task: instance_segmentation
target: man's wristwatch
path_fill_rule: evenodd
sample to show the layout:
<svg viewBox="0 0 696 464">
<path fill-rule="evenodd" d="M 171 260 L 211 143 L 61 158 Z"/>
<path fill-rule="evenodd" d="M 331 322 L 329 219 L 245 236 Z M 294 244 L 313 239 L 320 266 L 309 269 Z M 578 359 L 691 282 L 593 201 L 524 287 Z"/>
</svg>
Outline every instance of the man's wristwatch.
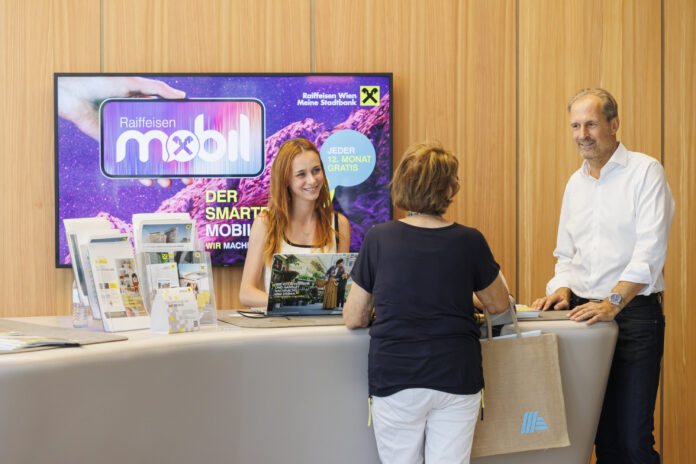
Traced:
<svg viewBox="0 0 696 464">
<path fill-rule="evenodd" d="M 619 308 L 623 309 L 624 301 L 623 296 L 619 293 L 611 293 L 609 296 L 609 302 L 613 305 L 619 306 Z"/>
</svg>

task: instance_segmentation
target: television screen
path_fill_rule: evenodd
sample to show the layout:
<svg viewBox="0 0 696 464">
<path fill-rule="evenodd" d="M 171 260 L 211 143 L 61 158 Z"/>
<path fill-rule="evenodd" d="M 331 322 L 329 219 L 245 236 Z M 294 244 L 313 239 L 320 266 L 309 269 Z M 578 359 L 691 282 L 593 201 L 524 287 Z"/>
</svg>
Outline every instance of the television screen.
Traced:
<svg viewBox="0 0 696 464">
<path fill-rule="evenodd" d="M 304 137 L 319 147 L 335 210 L 345 214 L 351 225 L 351 251 L 358 251 L 366 231 L 373 225 L 391 219 L 392 211 L 388 188 L 392 167 L 392 74 L 60 74 L 54 74 L 55 106 L 55 150 L 56 266 L 71 264 L 62 219 L 100 216 L 108 219 L 116 229 L 132 234 L 131 216 L 136 213 L 188 213 L 195 219 L 198 238 L 211 255 L 213 265 L 239 265 L 244 262 L 251 222 L 268 204 L 270 167 L 281 144 L 291 138 Z"/>
</svg>

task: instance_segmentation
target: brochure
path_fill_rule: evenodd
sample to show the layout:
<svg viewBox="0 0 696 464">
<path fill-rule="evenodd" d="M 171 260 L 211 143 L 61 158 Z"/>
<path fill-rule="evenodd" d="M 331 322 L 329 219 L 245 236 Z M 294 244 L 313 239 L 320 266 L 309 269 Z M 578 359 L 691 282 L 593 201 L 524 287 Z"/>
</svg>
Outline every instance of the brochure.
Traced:
<svg viewBox="0 0 696 464">
<path fill-rule="evenodd" d="M 146 276 L 142 283 L 141 290 L 148 313 L 152 314 L 152 303 L 159 289 L 186 287 L 191 288 L 202 316 L 200 321 L 201 325 L 217 325 L 217 319 L 210 259 L 209 253 L 198 250 L 191 251 L 163 251 L 138 253 L 137 258 L 140 274 Z"/>
<path fill-rule="evenodd" d="M 197 263 L 178 263 L 179 275 L 179 283 L 181 287 L 187 287 L 192 290 L 196 298 L 198 310 L 201 312 L 201 324 L 217 324 L 217 315 L 212 288 L 213 279 L 210 264 L 211 263 L 199 262 Z M 195 252 L 192 254 L 200 259 L 204 255 L 200 252 Z"/>
<path fill-rule="evenodd" d="M 196 331 L 200 328 L 200 314 L 193 290 L 189 287 L 179 287 L 177 288 L 161 289 L 157 290 L 152 306 L 151 321 L 151 331 L 154 333 L 178 333 Z"/>
<path fill-rule="evenodd" d="M 101 320 L 101 310 L 97 294 L 93 272 L 90 264 L 89 251 L 88 245 L 90 240 L 94 238 L 103 237 L 105 234 L 104 230 L 95 231 L 88 230 L 84 231 L 80 231 L 75 234 L 79 251 L 79 257 L 85 278 L 85 289 L 87 292 L 89 306 L 91 310 L 94 320 Z M 106 233 L 106 240 L 122 240 L 120 236 L 117 232 L 113 231 Z M 118 238 L 112 238 L 115 233 Z"/>
<path fill-rule="evenodd" d="M 87 305 L 90 303 L 88 293 L 87 282 L 90 278 L 86 275 L 89 271 L 89 265 L 86 269 L 83 265 L 84 261 L 81 255 L 85 252 L 86 240 L 92 233 L 102 233 L 107 232 L 113 229 L 112 225 L 106 218 L 100 217 L 84 218 L 65 219 L 63 222 L 71 260 L 75 281 L 77 286 L 80 299 L 83 305 Z M 98 318 L 98 309 L 92 313 Z"/>
<path fill-rule="evenodd" d="M 151 214 L 139 214 L 133 215 L 135 253 L 164 251 L 168 252 L 193 250 L 197 239 L 195 225 L 195 220 L 191 219 L 188 213 L 155 213 Z"/>
<path fill-rule="evenodd" d="M 519 319 L 530 319 L 539 318 L 542 311 L 532 308 L 526 305 L 518 304 L 515 305 L 517 317 Z"/>
<path fill-rule="evenodd" d="M 143 224 L 140 234 L 140 241 L 144 251 L 155 251 L 165 246 L 170 250 L 190 250 L 193 246 L 193 238 L 195 230 L 193 226 L 193 221 L 147 224 Z"/>
<path fill-rule="evenodd" d="M 179 287 L 179 275 L 176 263 L 172 262 L 173 263 L 151 264 L 147 266 L 149 278 L 150 288 L 154 291 L 161 288 L 170 288 Z"/>
<path fill-rule="evenodd" d="M 89 256 L 91 267 L 105 331 L 111 332 L 149 328 L 149 317 L 144 307 L 139 287 L 139 279 L 136 272 L 134 257 L 128 234 L 113 234 L 91 239 L 88 246 Z"/>
<path fill-rule="evenodd" d="M 72 340 L 56 338 L 52 338 L 32 336 L 26 336 L 19 332 L 14 332 L 0 331 L 0 351 L 17 351 L 45 346 L 66 347 L 80 346 L 80 343 Z"/>
</svg>

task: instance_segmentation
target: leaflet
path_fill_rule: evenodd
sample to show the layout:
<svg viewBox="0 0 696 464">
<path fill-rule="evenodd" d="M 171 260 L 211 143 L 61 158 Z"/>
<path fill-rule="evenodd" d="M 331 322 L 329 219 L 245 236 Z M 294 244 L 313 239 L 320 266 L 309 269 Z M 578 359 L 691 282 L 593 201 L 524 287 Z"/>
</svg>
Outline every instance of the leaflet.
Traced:
<svg viewBox="0 0 696 464">
<path fill-rule="evenodd" d="M 145 309 L 139 289 L 139 280 L 135 268 L 135 262 L 128 234 L 112 234 L 111 236 L 91 239 L 88 246 L 91 267 L 105 331 L 111 332 L 149 328 L 149 317 Z"/>
<path fill-rule="evenodd" d="M 82 304 L 89 305 L 88 290 L 88 284 L 89 276 L 85 275 L 89 273 L 89 265 L 86 269 L 83 265 L 84 261 L 82 258 L 86 244 L 86 240 L 90 234 L 107 232 L 113 230 L 113 226 L 106 218 L 100 217 L 95 217 L 91 218 L 83 218 L 65 219 L 63 222 L 76 284 Z M 98 307 L 92 314 L 98 319 Z"/>
<path fill-rule="evenodd" d="M 170 288 L 179 287 L 179 276 L 176 263 L 163 263 L 159 264 L 151 264 L 147 266 L 150 288 L 154 291 L 161 288 Z"/>
<path fill-rule="evenodd" d="M 181 287 L 187 287 L 192 290 L 196 298 L 198 310 L 201 312 L 201 324 L 215 324 L 217 320 L 217 315 L 212 292 L 212 274 L 208 263 L 197 262 L 199 263 L 178 263 L 179 275 L 179 282 Z M 198 254 L 200 258 L 200 252 L 195 252 L 194 255 Z"/>
<path fill-rule="evenodd" d="M 0 331 L 0 351 L 17 351 L 46 346 L 59 347 L 65 347 L 80 346 L 80 343 L 72 340 L 57 338 L 30 336 L 25 335 L 19 332 L 13 332 Z"/>
<path fill-rule="evenodd" d="M 136 253 L 147 252 L 161 252 L 190 251 L 194 249 L 197 240 L 195 222 L 187 213 L 155 213 L 151 214 L 138 214 L 133 216 L 135 247 Z"/>
<path fill-rule="evenodd" d="M 180 288 L 158 289 L 153 301 L 151 317 L 152 321 L 151 330 L 154 333 L 164 333 L 169 334 L 196 331 L 200 329 L 200 318 L 201 314 L 198 309 L 196 299 L 192 290 L 190 287 L 178 287 Z"/>
</svg>

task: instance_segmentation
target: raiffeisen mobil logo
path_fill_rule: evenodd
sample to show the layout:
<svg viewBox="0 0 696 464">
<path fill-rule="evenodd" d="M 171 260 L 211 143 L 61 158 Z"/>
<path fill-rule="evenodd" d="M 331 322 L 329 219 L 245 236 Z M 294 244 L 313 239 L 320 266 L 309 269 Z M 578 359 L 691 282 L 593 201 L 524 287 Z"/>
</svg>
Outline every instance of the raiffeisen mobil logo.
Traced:
<svg viewBox="0 0 696 464">
<path fill-rule="evenodd" d="M 539 411 L 530 411 L 524 413 L 523 418 L 521 430 L 521 434 L 530 434 L 540 430 L 548 430 L 549 428 L 546 424 L 543 418 L 539 415 Z"/>
<path fill-rule="evenodd" d="M 101 139 L 101 166 L 104 176 L 122 178 L 147 177 L 252 177 L 260 175 L 265 167 L 264 143 L 265 139 L 264 110 L 262 103 L 254 99 L 203 99 L 171 100 L 131 98 L 106 100 L 100 107 Z"/>
</svg>

